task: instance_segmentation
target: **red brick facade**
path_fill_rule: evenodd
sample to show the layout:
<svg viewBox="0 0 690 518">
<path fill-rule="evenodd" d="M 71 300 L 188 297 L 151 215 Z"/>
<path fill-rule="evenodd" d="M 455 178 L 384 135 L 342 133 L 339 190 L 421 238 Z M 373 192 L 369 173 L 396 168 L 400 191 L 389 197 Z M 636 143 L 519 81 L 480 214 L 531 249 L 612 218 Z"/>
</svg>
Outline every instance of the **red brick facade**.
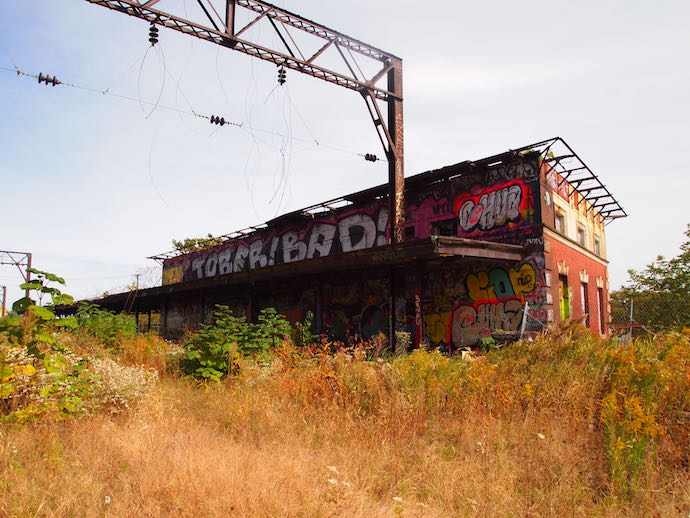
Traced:
<svg viewBox="0 0 690 518">
<path fill-rule="evenodd" d="M 566 301 L 569 305 L 570 318 L 581 319 L 594 332 L 608 336 L 608 293 L 607 262 L 564 237 L 545 229 L 545 267 L 550 279 L 549 287 L 552 303 L 554 322 L 561 322 L 564 318 L 562 307 L 564 298 L 562 281 L 565 280 L 569 293 L 566 293 Z"/>
</svg>

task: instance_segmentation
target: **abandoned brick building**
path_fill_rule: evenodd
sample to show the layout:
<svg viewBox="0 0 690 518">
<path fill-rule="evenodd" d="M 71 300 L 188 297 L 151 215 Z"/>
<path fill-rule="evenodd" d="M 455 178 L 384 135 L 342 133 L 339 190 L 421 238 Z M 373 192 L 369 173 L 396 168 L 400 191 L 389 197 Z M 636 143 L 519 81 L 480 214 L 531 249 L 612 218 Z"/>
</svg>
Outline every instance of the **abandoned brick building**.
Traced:
<svg viewBox="0 0 690 518">
<path fill-rule="evenodd" d="M 313 312 L 315 332 L 328 334 L 333 340 L 366 339 L 390 329 L 409 332 L 415 341 L 452 350 L 475 345 L 481 338 L 493 334 L 532 331 L 569 318 L 581 319 L 594 333 L 608 334 L 608 293 L 605 224 L 627 214 L 600 181 L 561 138 L 555 138 L 479 160 L 467 161 L 408 177 L 405 181 L 405 240 L 400 244 L 390 244 L 387 185 L 381 185 L 281 216 L 258 227 L 228 235 L 222 244 L 187 253 L 177 251 L 153 257 L 163 264 L 163 284 L 159 287 L 106 297 L 98 302 L 109 308 L 133 311 L 144 326 L 159 311 L 161 335 L 172 338 L 206 320 L 216 304 L 228 304 L 236 314 L 254 318 L 261 308 L 273 307 L 294 321 L 303 319 L 308 311 Z"/>
</svg>

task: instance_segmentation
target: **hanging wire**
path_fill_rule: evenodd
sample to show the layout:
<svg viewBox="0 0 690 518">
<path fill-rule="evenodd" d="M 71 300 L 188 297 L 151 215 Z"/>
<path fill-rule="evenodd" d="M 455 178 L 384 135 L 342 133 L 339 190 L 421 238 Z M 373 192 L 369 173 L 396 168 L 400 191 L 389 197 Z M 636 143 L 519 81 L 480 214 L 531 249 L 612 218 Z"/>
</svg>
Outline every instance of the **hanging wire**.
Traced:
<svg viewBox="0 0 690 518">
<path fill-rule="evenodd" d="M 166 79 L 166 74 L 165 57 L 162 48 L 152 43 L 152 44 L 147 50 L 140 64 L 139 72 L 137 82 L 137 92 L 142 110 L 145 111 L 141 102 L 141 77 L 146 58 L 151 48 L 155 48 L 160 53 L 159 58 L 161 61 L 163 70 L 161 82 L 161 87 L 159 91 L 158 96 L 150 112 L 145 117 L 146 120 L 151 116 L 158 106 L 162 97 L 164 91 Z"/>
<path fill-rule="evenodd" d="M 151 183 L 159 197 L 166 207 L 170 210 L 170 206 L 165 199 L 159 189 L 155 181 L 152 173 L 151 160 L 153 150 L 156 138 L 157 138 L 157 132 L 151 143 L 148 155 L 147 163 L 149 176 Z"/>
<path fill-rule="evenodd" d="M 174 107 L 163 104 L 158 101 L 153 102 L 113 92 L 108 89 L 98 89 L 85 86 L 70 82 L 61 81 L 60 85 L 90 92 L 111 96 L 115 98 L 163 109 L 174 112 L 210 121 L 211 116 L 198 113 L 193 109 L 189 110 L 185 110 L 178 107 Z M 262 133 L 281 137 L 293 141 L 308 143 L 314 143 L 320 148 L 328 149 L 350 155 L 359 156 L 366 159 L 366 154 L 357 152 L 336 146 L 325 144 L 316 139 L 313 135 L 311 139 L 297 137 L 291 134 L 287 136 L 281 133 L 256 127 L 247 123 L 235 122 L 226 120 L 226 125 L 242 128 L 249 131 L 253 138 L 256 139 L 255 133 Z M 24 71 L 17 66 L 16 69 L 0 66 L 0 70 L 17 74 L 17 76 L 29 77 L 38 80 L 40 76 L 35 74 Z M 249 119 L 251 115 L 250 111 L 246 111 Z M 386 161 L 385 159 L 377 158 L 377 161 Z M 262 143 L 269 145 L 266 141 Z"/>
</svg>

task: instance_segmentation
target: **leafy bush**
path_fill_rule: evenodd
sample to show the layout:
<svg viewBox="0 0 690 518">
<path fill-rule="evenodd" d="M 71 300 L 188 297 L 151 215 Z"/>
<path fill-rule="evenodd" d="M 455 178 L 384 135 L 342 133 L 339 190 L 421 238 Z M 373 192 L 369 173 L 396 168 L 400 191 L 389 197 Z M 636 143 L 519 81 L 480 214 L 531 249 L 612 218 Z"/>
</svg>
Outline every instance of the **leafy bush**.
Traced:
<svg viewBox="0 0 690 518">
<path fill-rule="evenodd" d="M 240 359 L 245 355 L 260 359 L 266 358 L 270 348 L 276 346 L 282 338 L 290 334 L 291 327 L 285 318 L 272 308 L 263 309 L 259 315 L 257 324 L 248 323 L 245 317 L 235 317 L 227 306 L 217 305 L 213 313 L 211 324 L 202 324 L 196 334 L 190 336 L 188 341 L 185 345 L 186 355 L 181 361 L 181 368 L 196 377 L 218 381 L 226 374 L 237 374 Z"/>
<path fill-rule="evenodd" d="M 85 360 L 67 351 L 58 352 L 54 351 L 37 355 L 33 354 L 24 347 L 0 341 L 0 420 L 22 421 L 45 415 L 63 418 L 83 414 L 86 410 L 86 403 L 92 391 L 91 383 L 92 379 Z"/>
<path fill-rule="evenodd" d="M 33 273 L 36 277 L 29 282 L 21 283 L 20 288 L 34 293 L 34 298 L 26 296 L 16 301 L 12 307 L 15 313 L 0 319 L 0 334 L 4 334 L 12 343 L 23 345 L 32 353 L 36 354 L 47 348 L 53 347 L 55 343 L 54 333 L 61 328 L 75 328 L 78 324 L 75 317 L 57 318 L 52 308 L 54 304 L 70 304 L 74 301 L 70 295 L 62 293 L 58 288 L 50 285 L 50 283 L 65 284 L 65 280 L 53 274 L 32 268 L 27 268 L 27 272 Z M 50 296 L 50 302 L 43 306 L 36 304 L 36 297 L 41 305 L 45 296 Z"/>
<path fill-rule="evenodd" d="M 37 305 L 34 298 L 22 297 L 12 307 L 17 314 L 0 319 L 0 421 L 23 421 L 46 416 L 59 419 L 81 415 L 105 407 L 111 412 L 125 411 L 136 401 L 145 396 L 158 376 L 139 367 L 125 367 L 111 360 L 91 360 L 74 354 L 67 345 L 73 343 L 78 333 L 64 333 L 63 328 L 73 329 L 82 324 L 87 334 L 98 337 L 112 348 L 123 338 L 136 335 L 136 327 L 132 318 L 112 314 L 93 305 L 81 305 L 79 317 L 57 318 L 52 306 L 58 304 L 71 304 L 74 300 L 50 283 L 64 284 L 65 280 L 53 274 L 34 269 L 27 269 L 36 277 L 19 287 L 35 293 L 40 305 L 48 295 L 51 302 L 45 306 Z"/>
<path fill-rule="evenodd" d="M 133 338 L 138 332 L 135 320 L 132 316 L 123 313 L 116 314 L 91 303 L 81 302 L 77 314 L 79 329 L 99 339 L 107 346 L 112 348 L 116 347 L 120 340 L 124 338 Z"/>
</svg>

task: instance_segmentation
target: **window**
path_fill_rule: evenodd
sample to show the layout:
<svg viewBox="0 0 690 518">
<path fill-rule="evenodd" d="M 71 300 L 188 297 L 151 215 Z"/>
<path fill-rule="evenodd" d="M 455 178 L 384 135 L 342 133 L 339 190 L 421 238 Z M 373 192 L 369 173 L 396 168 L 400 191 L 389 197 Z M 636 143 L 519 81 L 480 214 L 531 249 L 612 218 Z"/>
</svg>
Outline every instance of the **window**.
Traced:
<svg viewBox="0 0 690 518">
<path fill-rule="evenodd" d="M 606 329 L 604 315 L 605 317 L 604 308 L 604 295 L 603 288 L 597 288 L 597 298 L 599 318 L 598 317 L 599 329 L 600 332 L 603 336 L 606 332 Z"/>
<path fill-rule="evenodd" d="M 567 275 L 559 275 L 559 294 L 560 310 L 561 320 L 565 320 L 569 318 L 571 314 L 570 289 L 568 283 L 568 279 Z"/>
<path fill-rule="evenodd" d="M 595 237 L 594 240 L 594 253 L 599 256 L 601 256 L 601 243 L 599 239 Z"/>
<path fill-rule="evenodd" d="M 416 234 L 414 226 L 406 226 L 405 229 L 405 240 L 410 240 L 414 239 Z"/>
<path fill-rule="evenodd" d="M 588 284 L 585 282 L 581 282 L 580 287 L 580 293 L 582 313 L 583 313 L 585 326 L 589 328 L 590 322 L 589 314 L 590 312 L 588 293 Z"/>
<path fill-rule="evenodd" d="M 457 219 L 453 218 L 453 219 L 441 221 L 437 222 L 432 225 L 432 235 L 449 236 L 458 236 Z"/>
<path fill-rule="evenodd" d="M 565 215 L 559 212 L 556 212 L 555 217 L 555 230 L 560 233 L 565 234 Z"/>
<path fill-rule="evenodd" d="M 586 232 L 584 228 L 580 226 L 578 226 L 577 235 L 577 241 L 580 246 L 585 247 L 586 247 Z"/>
</svg>

